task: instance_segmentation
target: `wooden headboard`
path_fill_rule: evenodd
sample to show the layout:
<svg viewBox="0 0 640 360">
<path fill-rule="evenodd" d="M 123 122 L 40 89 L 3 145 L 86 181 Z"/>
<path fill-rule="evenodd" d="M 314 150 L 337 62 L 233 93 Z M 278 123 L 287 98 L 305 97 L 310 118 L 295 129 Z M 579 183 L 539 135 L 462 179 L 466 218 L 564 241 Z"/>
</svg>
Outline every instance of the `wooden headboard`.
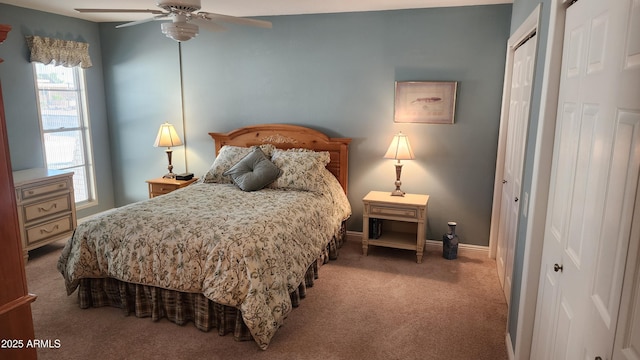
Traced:
<svg viewBox="0 0 640 360">
<path fill-rule="evenodd" d="M 227 133 L 218 133 L 210 132 L 209 135 L 215 140 L 216 157 L 223 145 L 242 146 L 246 147 L 269 143 L 280 149 L 303 148 L 319 151 L 326 151 L 330 153 L 330 162 L 327 167 L 337 178 L 346 193 L 348 182 L 348 148 L 351 138 L 331 138 L 319 131 L 302 126 L 283 124 L 264 124 L 243 127 Z"/>
</svg>

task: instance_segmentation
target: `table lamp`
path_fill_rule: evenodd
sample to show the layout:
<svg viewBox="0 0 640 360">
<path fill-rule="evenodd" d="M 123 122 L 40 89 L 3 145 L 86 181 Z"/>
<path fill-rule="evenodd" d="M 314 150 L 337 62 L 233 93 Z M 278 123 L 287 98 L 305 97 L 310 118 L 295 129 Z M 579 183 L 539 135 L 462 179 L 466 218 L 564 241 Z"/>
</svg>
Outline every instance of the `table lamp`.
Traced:
<svg viewBox="0 0 640 360">
<path fill-rule="evenodd" d="M 397 163 L 395 164 L 396 172 L 395 190 L 390 194 L 393 196 L 404 196 L 405 192 L 400 189 L 401 183 L 400 179 L 402 167 L 400 160 L 411 160 L 415 158 L 407 136 L 401 132 L 395 135 L 384 157 L 390 159 L 396 159 Z"/>
<path fill-rule="evenodd" d="M 162 177 L 173 179 L 176 175 L 172 171 L 173 168 L 172 163 L 172 146 L 179 146 L 183 144 L 179 137 L 173 125 L 168 123 L 165 123 L 161 125 L 153 147 L 167 147 L 166 151 L 168 158 L 168 168 L 169 172 Z"/>
</svg>

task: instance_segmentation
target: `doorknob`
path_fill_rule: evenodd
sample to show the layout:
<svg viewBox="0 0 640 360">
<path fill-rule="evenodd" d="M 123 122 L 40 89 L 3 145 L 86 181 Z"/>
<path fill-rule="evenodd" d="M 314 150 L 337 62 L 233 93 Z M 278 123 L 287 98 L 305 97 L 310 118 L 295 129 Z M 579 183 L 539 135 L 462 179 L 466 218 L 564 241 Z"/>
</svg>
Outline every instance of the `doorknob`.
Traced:
<svg viewBox="0 0 640 360">
<path fill-rule="evenodd" d="M 554 268 L 553 266 L 555 272 L 559 272 L 558 271 L 562 272 L 563 270 L 563 266 L 556 263 L 555 265 L 554 263 Z"/>
<path fill-rule="evenodd" d="M 601 360 L 603 359 L 599 356 L 597 356 L 596 355 L 595 360 Z"/>
<path fill-rule="evenodd" d="M 517 202 L 519 201 L 519 198 L 517 197 L 515 197 L 514 201 Z"/>
<path fill-rule="evenodd" d="M 508 183 L 507 182 L 507 180 L 502 180 L 502 184 Z"/>
</svg>

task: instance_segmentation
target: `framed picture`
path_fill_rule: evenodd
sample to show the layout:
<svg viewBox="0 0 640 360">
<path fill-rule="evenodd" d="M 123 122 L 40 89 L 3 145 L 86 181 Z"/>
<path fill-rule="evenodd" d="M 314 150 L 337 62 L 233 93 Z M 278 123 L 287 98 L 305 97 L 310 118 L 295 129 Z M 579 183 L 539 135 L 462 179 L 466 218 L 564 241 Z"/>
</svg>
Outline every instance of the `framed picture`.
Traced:
<svg viewBox="0 0 640 360">
<path fill-rule="evenodd" d="M 394 122 L 405 123 L 453 124 L 456 99 L 457 82 L 402 81 L 396 81 L 395 86 Z"/>
</svg>

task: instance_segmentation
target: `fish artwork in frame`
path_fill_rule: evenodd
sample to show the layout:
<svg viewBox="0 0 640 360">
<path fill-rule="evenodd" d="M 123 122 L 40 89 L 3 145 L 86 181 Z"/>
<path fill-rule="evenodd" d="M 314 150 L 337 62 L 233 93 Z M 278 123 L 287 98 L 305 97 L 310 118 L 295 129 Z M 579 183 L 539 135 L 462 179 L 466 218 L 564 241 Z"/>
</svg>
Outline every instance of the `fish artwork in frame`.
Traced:
<svg viewBox="0 0 640 360">
<path fill-rule="evenodd" d="M 453 81 L 442 82 L 422 81 L 395 81 L 394 122 L 401 123 L 420 123 L 443 124 L 453 124 L 454 120 L 457 86 L 457 82 Z"/>
</svg>

